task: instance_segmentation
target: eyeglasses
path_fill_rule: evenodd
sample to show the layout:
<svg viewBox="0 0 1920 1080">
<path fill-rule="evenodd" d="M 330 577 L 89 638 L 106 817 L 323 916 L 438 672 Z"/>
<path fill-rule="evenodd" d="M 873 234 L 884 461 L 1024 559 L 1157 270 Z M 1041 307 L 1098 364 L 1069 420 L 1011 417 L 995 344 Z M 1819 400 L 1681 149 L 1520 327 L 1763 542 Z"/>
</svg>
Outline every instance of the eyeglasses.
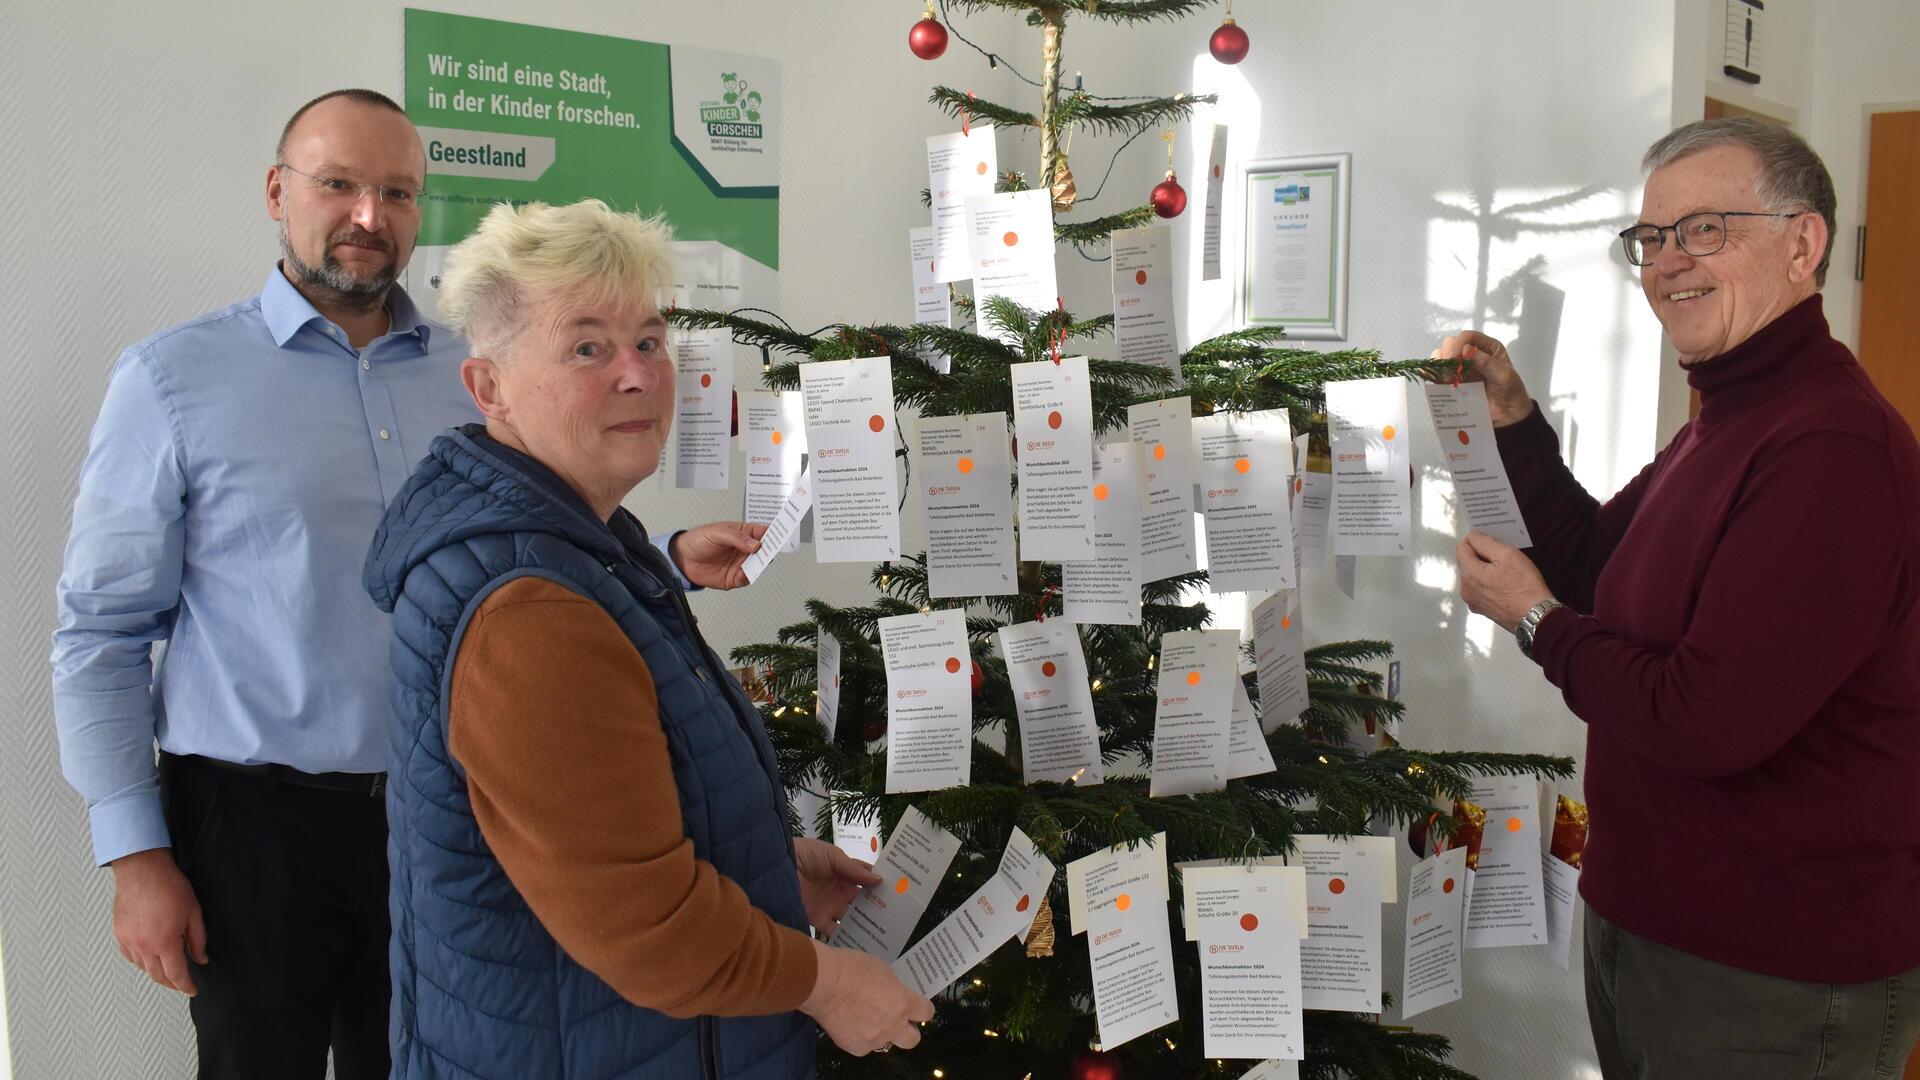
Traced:
<svg viewBox="0 0 1920 1080">
<path fill-rule="evenodd" d="M 344 176 L 315 175 L 293 167 L 281 161 L 277 167 L 304 177 L 316 193 L 325 199 L 356 203 L 370 191 L 376 192 L 379 201 L 390 208 L 403 210 L 414 208 L 426 191 L 425 187 L 414 188 L 391 185 L 376 185 L 364 183 Z"/>
<path fill-rule="evenodd" d="M 1623 243 L 1628 261 L 1636 267 L 1645 265 L 1663 249 L 1665 232 L 1672 232 L 1684 253 L 1697 257 L 1710 256 L 1725 247 L 1728 228 L 1727 219 L 1737 217 L 1792 218 L 1808 211 L 1781 213 L 1751 212 L 1702 212 L 1689 215 L 1668 226 L 1642 224 L 1631 226 L 1618 234 Z"/>
</svg>

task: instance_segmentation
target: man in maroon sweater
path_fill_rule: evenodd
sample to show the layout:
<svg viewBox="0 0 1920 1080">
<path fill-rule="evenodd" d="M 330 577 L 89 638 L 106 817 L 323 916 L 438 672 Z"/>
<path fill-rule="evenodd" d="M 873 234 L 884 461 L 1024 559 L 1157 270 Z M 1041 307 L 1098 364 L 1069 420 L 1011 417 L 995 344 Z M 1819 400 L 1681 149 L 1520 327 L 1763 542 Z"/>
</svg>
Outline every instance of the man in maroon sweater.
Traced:
<svg viewBox="0 0 1920 1080">
<path fill-rule="evenodd" d="M 1640 222 L 1620 234 L 1702 409 L 1625 489 L 1602 504 L 1584 491 L 1560 459 L 1557 440 L 1498 341 L 1470 331 L 1449 338 L 1434 355 L 1465 360 L 1468 377 L 1484 381 L 1500 448 L 1535 546 L 1525 553 L 1474 532 L 1459 547 L 1462 592 L 1470 608 L 1510 630 L 1588 728 L 1586 783 L 1592 825 L 1580 886 L 1587 903 L 1585 972 L 1589 1015 L 1604 1076 L 1645 1080 L 1897 1077 L 1920 1035 L 1920 446 L 1844 345 L 1830 335 L 1818 294 L 1828 263 L 1836 196 L 1824 165 L 1798 136 L 1749 121 L 1728 119 L 1684 126 L 1650 148 Z"/>
</svg>

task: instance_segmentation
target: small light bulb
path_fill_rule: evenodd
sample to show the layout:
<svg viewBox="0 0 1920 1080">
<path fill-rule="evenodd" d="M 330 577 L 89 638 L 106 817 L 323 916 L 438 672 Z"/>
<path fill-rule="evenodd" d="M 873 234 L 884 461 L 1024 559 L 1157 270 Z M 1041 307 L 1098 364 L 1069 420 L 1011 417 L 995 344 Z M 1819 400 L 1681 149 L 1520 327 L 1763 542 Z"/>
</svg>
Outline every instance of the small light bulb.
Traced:
<svg viewBox="0 0 1920 1080">
<path fill-rule="evenodd" d="M 1104 685 L 1101 679 L 1094 678 L 1090 685 L 1090 690 L 1094 692 L 1100 691 Z"/>
<path fill-rule="evenodd" d="M 776 718 L 782 717 L 787 712 L 787 707 L 783 705 L 775 710 L 772 715 Z"/>
<path fill-rule="evenodd" d="M 1328 758 L 1323 755 L 1318 757 L 1319 763 L 1324 765 L 1330 763 Z"/>
</svg>

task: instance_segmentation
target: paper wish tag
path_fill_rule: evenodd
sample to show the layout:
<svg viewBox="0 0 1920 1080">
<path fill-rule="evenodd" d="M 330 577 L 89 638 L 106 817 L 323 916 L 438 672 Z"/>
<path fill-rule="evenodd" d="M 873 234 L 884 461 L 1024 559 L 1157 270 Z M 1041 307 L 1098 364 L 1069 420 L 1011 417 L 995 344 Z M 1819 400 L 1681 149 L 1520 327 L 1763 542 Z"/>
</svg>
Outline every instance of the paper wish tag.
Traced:
<svg viewBox="0 0 1920 1080">
<path fill-rule="evenodd" d="M 1113 901 L 1091 911 L 1087 924 L 1089 957 L 1100 1042 L 1107 1051 L 1178 1019 L 1179 1014 L 1166 900 L 1162 897 L 1129 903 L 1124 908 Z"/>
<path fill-rule="evenodd" d="M 889 837 L 873 869 L 882 882 L 862 891 L 854 900 L 829 943 L 835 947 L 850 948 L 892 962 L 903 950 L 960 847 L 960 839 L 931 821 L 915 808 L 909 807 Z"/>
<path fill-rule="evenodd" d="M 1398 376 L 1373 379 L 1327 383 L 1325 387 L 1333 463 L 1334 486 L 1331 513 L 1332 549 L 1336 555 L 1405 556 L 1412 551 L 1406 381 Z"/>
<path fill-rule="evenodd" d="M 800 392 L 748 389 L 740 393 L 740 407 L 744 415 L 744 431 L 741 440 L 746 467 L 745 497 L 742 520 L 757 524 L 770 524 L 785 504 L 804 467 L 806 448 L 804 401 Z M 782 550 L 791 552 L 799 547 L 800 537 L 796 530 Z"/>
<path fill-rule="evenodd" d="M 749 583 L 757 581 L 778 554 L 789 548 L 799 535 L 802 523 L 813 507 L 813 487 L 809 475 L 803 470 L 793 486 L 784 505 L 769 524 L 761 539 L 761 546 L 743 560 L 742 569 Z"/>
<path fill-rule="evenodd" d="M 937 234 L 931 226 L 909 229 L 909 242 L 914 292 L 914 323 L 949 326 L 951 318 L 951 302 L 949 288 L 937 277 Z M 950 368 L 946 358 L 941 357 L 935 366 L 944 373 Z"/>
<path fill-rule="evenodd" d="M 799 365 L 814 486 L 814 535 L 817 562 L 870 562 L 899 558 L 899 495 L 894 453 L 896 440 L 890 357 L 870 357 L 839 361 L 815 361 Z"/>
<path fill-rule="evenodd" d="M 832 811 L 831 822 L 834 844 L 853 858 L 869 864 L 877 862 L 881 846 L 878 814 L 854 812 L 841 805 Z M 850 792 L 835 792 L 835 798 L 850 797 Z"/>
<path fill-rule="evenodd" d="M 932 230 L 935 236 L 933 257 L 937 283 L 965 280 L 970 277 L 970 248 L 965 207 L 967 197 L 993 194 L 998 173 L 995 128 L 991 125 L 975 125 L 966 131 L 928 137 L 927 144 Z"/>
<path fill-rule="evenodd" d="M 1011 365 L 1020 494 L 1019 554 L 1022 559 L 1064 562 L 1081 561 L 1095 555 L 1092 412 L 1087 358 L 1070 356 L 1056 363 L 1050 360 Z"/>
<path fill-rule="evenodd" d="M 1228 136 L 1228 125 L 1213 124 L 1211 134 L 1208 168 L 1203 194 L 1202 223 L 1202 280 L 1215 281 L 1221 278 L 1222 221 Z"/>
<path fill-rule="evenodd" d="M 1310 462 L 1309 436 L 1304 434 L 1295 438 L 1295 455 L 1296 459 L 1294 517 L 1300 540 L 1297 549 L 1301 565 L 1308 568 L 1322 568 L 1325 563 L 1326 538 L 1334 479 L 1330 472 L 1316 470 L 1313 465 L 1325 465 L 1325 461 Z"/>
<path fill-rule="evenodd" d="M 1130 846 L 1118 845 L 1071 862 L 1066 866 L 1070 933 L 1078 935 L 1088 928 L 1087 913 L 1091 910 L 1110 906 L 1124 913 L 1136 904 L 1165 903 L 1169 896 L 1164 832 Z"/>
<path fill-rule="evenodd" d="M 1031 925 L 1055 873 L 1055 867 L 1017 826 L 1012 832 L 996 874 L 939 925 L 892 964 L 895 974 L 907 985 L 926 998 L 936 995 L 1014 936 L 1025 932 Z"/>
<path fill-rule="evenodd" d="M 682 488 L 723 489 L 730 485 L 731 441 L 734 372 L 732 339 L 729 330 L 691 330 L 676 335 L 674 364 L 675 374 L 675 413 L 672 429 L 675 486 Z"/>
<path fill-rule="evenodd" d="M 1193 421 L 1199 446 L 1202 510 L 1206 531 L 1210 586 L 1214 592 L 1242 592 L 1291 588 L 1297 586 L 1289 506 L 1292 448 L 1288 417 L 1285 409 L 1242 414 L 1220 413 Z"/>
<path fill-rule="evenodd" d="M 1229 779 L 1238 779 L 1275 771 L 1275 765 L 1257 714 L 1251 702 L 1242 677 L 1237 674 L 1232 678 L 1232 695 L 1229 748 Z"/>
<path fill-rule="evenodd" d="M 1263 879 L 1266 884 L 1279 889 L 1288 906 L 1289 920 L 1301 938 L 1307 937 L 1308 918 L 1305 871 L 1301 868 L 1288 866 L 1280 856 L 1264 856 L 1242 860 L 1218 859 L 1197 860 L 1175 864 L 1180 876 L 1183 899 L 1183 922 L 1186 940 L 1198 940 L 1199 926 L 1207 919 L 1223 915 L 1227 910 L 1216 905 L 1232 900 L 1241 884 L 1223 876 L 1228 870 L 1239 873 L 1281 871 Z"/>
<path fill-rule="evenodd" d="M 1170 226 L 1151 225 L 1139 228 L 1115 230 L 1110 236 L 1110 256 L 1115 342 L 1120 361 L 1158 367 L 1168 370 L 1177 384 L 1181 377 L 1174 307 Z"/>
<path fill-rule="evenodd" d="M 1400 1000 L 1402 1020 L 1407 1019 L 1440 1005 L 1459 1000 L 1463 995 L 1462 962 L 1463 903 L 1466 877 L 1466 848 L 1456 847 L 1419 862 L 1410 873 L 1407 893 L 1402 980 Z"/>
<path fill-rule="evenodd" d="M 1228 752 L 1231 729 L 1232 682 L 1237 676 L 1237 633 L 1233 631 L 1181 631 L 1164 635 L 1158 663 L 1157 698 L 1150 798 L 1223 790 L 1228 779 Z"/>
<path fill-rule="evenodd" d="M 1543 884 L 1546 898 L 1549 952 L 1554 961 L 1563 971 L 1568 970 L 1578 894 L 1578 880 L 1588 826 L 1587 807 L 1564 794 L 1554 800 L 1553 823 L 1549 851 L 1543 858 Z"/>
<path fill-rule="evenodd" d="M 1532 547 L 1532 540 L 1524 522 L 1496 442 L 1483 382 L 1464 382 L 1456 386 L 1437 383 L 1427 385 L 1426 394 L 1431 416 L 1447 467 L 1453 478 L 1458 501 L 1470 527 L 1518 548 Z"/>
<path fill-rule="evenodd" d="M 913 480 L 922 493 L 927 539 L 928 596 L 938 598 L 1008 595 L 1018 592 L 1006 416 L 1002 412 L 922 419 L 917 424 Z"/>
<path fill-rule="evenodd" d="M 832 738 L 836 727 L 841 685 L 841 648 L 837 638 L 825 629 L 818 629 L 817 634 L 816 657 L 816 717 L 828 738 Z"/>
<path fill-rule="evenodd" d="M 1042 781 L 1069 782 L 1084 786 L 1102 783 L 1103 768 L 1087 670 L 1078 633 L 1071 622 L 1058 619 L 1002 626 L 996 633 L 1006 663 L 1019 721 L 1023 775 L 1027 783 Z"/>
<path fill-rule="evenodd" d="M 1139 449 L 1145 502 L 1141 527 L 1141 578 L 1146 581 L 1154 581 L 1199 570 L 1194 518 L 1197 508 L 1194 493 L 1196 475 L 1190 398 L 1180 397 L 1128 406 L 1130 437 Z"/>
<path fill-rule="evenodd" d="M 976 333 L 1019 347 L 1021 336 L 1017 331 L 999 327 L 991 319 L 988 300 L 1002 296 L 1030 312 L 1044 313 L 1054 310 L 1059 301 L 1055 261 L 1055 246 L 1050 192 L 1043 188 L 1022 191 L 971 196 L 965 200 L 976 311 Z"/>
<path fill-rule="evenodd" d="M 923 791 L 966 785 L 970 777 L 972 739 L 970 658 L 963 611 L 949 609 L 884 618 L 878 622 L 887 679 L 888 722 L 885 789 L 887 793 Z"/>
<path fill-rule="evenodd" d="M 1260 713 L 1263 730 L 1270 734 L 1280 726 L 1297 718 L 1309 705 L 1304 653 L 1304 635 L 1300 614 L 1301 591 L 1290 589 L 1270 595 L 1253 609 L 1252 618 L 1255 634 L 1255 659 L 1260 698 Z"/>
<path fill-rule="evenodd" d="M 1062 563 L 1062 618 L 1080 624 L 1140 625 L 1142 579 L 1140 575 L 1141 492 L 1136 443 L 1120 441 L 1097 448 L 1093 478 L 1095 546 L 1093 559 Z"/>
<path fill-rule="evenodd" d="M 1542 886 L 1541 841 L 1536 780 L 1527 776 L 1483 778 L 1474 783 L 1470 800 L 1485 810 L 1486 814 L 1465 920 L 1465 946 L 1470 949 L 1547 943 L 1547 916 Z"/>
<path fill-rule="evenodd" d="M 1303 991 L 1306 1008 L 1378 1013 L 1382 1009 L 1381 910 L 1383 889 L 1389 897 L 1396 874 L 1391 838 L 1362 836 L 1340 841 L 1329 837 L 1296 837 L 1296 861 L 1307 874 L 1308 940 L 1301 946 Z"/>
<path fill-rule="evenodd" d="M 1304 1058 L 1300 952 L 1305 923 L 1299 916 L 1305 876 L 1300 869 L 1283 867 L 1225 867 L 1183 872 L 1183 888 L 1193 892 L 1194 926 L 1201 961 L 1204 1055 L 1216 1058 Z"/>
</svg>

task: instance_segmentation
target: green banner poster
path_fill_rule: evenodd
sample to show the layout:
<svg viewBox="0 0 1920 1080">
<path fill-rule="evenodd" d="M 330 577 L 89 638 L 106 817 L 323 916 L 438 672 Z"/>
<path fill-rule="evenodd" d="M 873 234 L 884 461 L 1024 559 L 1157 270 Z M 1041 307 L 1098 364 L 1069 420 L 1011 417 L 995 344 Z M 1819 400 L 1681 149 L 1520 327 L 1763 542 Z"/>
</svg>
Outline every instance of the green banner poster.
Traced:
<svg viewBox="0 0 1920 1080">
<path fill-rule="evenodd" d="M 431 287 L 446 248 L 467 235 L 493 204 L 501 201 L 565 203 L 596 196 L 619 209 L 665 214 L 683 243 L 707 241 L 740 257 L 746 278 L 769 277 L 778 266 L 779 65 L 767 59 L 408 8 L 405 12 L 405 105 L 427 146 L 427 182 L 418 252 L 409 273 L 410 291 L 431 303 Z"/>
</svg>

